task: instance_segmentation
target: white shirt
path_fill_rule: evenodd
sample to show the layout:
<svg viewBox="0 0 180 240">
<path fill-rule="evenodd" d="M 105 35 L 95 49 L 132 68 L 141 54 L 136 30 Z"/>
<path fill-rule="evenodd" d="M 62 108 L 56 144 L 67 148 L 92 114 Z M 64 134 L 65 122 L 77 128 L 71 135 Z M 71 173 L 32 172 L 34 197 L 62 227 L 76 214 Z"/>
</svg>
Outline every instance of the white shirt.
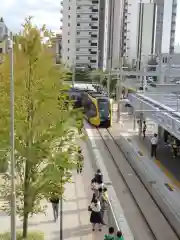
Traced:
<svg viewBox="0 0 180 240">
<path fill-rule="evenodd" d="M 157 145 L 158 141 L 157 137 L 152 137 L 151 142 L 152 145 Z"/>
<path fill-rule="evenodd" d="M 92 211 L 96 212 L 100 212 L 101 208 L 100 201 L 98 201 L 95 207 L 95 203 L 92 203 L 91 206 Z"/>
</svg>

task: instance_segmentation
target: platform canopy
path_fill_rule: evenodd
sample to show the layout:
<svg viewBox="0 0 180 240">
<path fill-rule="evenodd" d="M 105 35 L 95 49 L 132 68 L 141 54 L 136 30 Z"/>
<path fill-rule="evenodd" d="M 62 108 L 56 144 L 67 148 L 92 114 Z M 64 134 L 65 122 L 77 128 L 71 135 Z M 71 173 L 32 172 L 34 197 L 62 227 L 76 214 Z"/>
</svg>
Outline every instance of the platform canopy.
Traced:
<svg viewBox="0 0 180 240">
<path fill-rule="evenodd" d="M 150 118 L 153 120 L 160 126 L 169 132 L 173 135 L 178 139 L 180 140 L 180 95 L 178 94 L 171 93 L 167 94 L 157 93 L 130 93 L 129 95 L 128 93 L 128 98 L 131 104 L 137 112 L 142 112 L 145 116 Z"/>
</svg>

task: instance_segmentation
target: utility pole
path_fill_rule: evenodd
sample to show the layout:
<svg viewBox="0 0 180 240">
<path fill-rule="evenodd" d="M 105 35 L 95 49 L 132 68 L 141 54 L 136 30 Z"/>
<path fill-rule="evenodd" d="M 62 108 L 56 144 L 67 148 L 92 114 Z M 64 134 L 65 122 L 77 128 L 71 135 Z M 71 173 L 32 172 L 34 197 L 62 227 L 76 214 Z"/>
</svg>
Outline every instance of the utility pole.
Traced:
<svg viewBox="0 0 180 240">
<path fill-rule="evenodd" d="M 10 135 L 11 145 L 11 238 L 12 240 L 16 240 L 16 197 L 15 178 L 15 165 L 14 152 L 15 148 L 14 137 L 14 69 L 13 65 L 14 65 L 13 46 L 13 36 L 11 32 L 9 41 L 10 57 L 10 115 L 11 123 L 10 127 L 11 131 Z"/>
<path fill-rule="evenodd" d="M 60 240 L 63 240 L 63 192 L 61 192 L 60 201 Z M 61 184 L 61 191 L 63 187 L 63 171 L 62 173 L 63 169 L 61 172 L 60 182 Z"/>
</svg>

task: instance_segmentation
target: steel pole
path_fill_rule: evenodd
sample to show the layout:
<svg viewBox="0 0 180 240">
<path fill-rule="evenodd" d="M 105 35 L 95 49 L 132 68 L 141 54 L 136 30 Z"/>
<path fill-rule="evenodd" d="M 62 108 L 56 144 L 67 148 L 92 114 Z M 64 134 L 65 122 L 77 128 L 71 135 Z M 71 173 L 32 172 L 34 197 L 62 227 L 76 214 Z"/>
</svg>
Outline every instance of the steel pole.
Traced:
<svg viewBox="0 0 180 240">
<path fill-rule="evenodd" d="M 10 166 L 11 172 L 11 238 L 12 240 L 16 240 L 16 197 L 15 178 L 15 163 L 14 152 L 15 148 L 14 139 L 14 70 L 13 65 L 14 63 L 13 58 L 14 60 L 13 51 L 13 36 L 11 32 L 10 37 L 9 47 L 10 51 L 10 133 L 11 155 L 10 153 L 11 159 L 11 168 Z"/>
<path fill-rule="evenodd" d="M 63 197 L 61 192 L 60 203 L 60 240 L 63 240 Z M 62 188 L 62 175 L 61 178 L 60 182 L 61 180 L 61 190 Z"/>
</svg>

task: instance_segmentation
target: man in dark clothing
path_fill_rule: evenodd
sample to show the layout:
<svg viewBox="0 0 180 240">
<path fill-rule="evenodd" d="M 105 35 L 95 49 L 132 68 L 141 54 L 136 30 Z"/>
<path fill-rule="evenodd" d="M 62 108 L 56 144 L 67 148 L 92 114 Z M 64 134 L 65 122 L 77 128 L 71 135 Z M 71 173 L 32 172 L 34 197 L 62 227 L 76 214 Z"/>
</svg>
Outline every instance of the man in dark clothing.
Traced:
<svg viewBox="0 0 180 240">
<path fill-rule="evenodd" d="M 143 134 L 143 138 L 147 137 L 146 136 L 146 134 L 147 126 L 145 121 L 143 121 L 143 132 L 142 130 Z"/>
<path fill-rule="evenodd" d="M 95 178 L 98 184 L 102 183 L 103 181 L 103 176 L 100 169 L 98 169 L 95 175 Z"/>
<path fill-rule="evenodd" d="M 50 202 L 52 203 L 53 212 L 54 216 L 54 220 L 55 222 L 58 218 L 59 212 L 58 214 L 59 206 L 59 197 L 58 197 L 55 195 L 54 195 L 50 198 Z"/>
</svg>

